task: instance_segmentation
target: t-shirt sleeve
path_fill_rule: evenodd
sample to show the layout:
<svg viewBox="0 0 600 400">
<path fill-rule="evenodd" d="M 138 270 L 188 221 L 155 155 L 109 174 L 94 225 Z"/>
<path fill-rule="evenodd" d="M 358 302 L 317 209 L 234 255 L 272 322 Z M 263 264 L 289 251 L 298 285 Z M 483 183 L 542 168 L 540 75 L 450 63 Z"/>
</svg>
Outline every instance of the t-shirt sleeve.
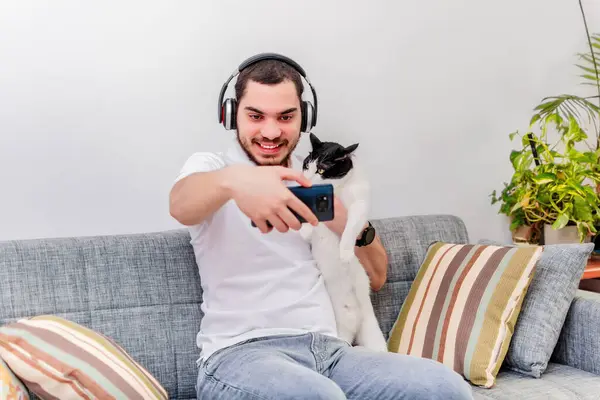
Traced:
<svg viewBox="0 0 600 400">
<path fill-rule="evenodd" d="M 194 173 L 201 172 L 208 172 L 220 169 L 226 166 L 223 158 L 219 154 L 206 152 L 198 152 L 193 154 L 187 159 L 176 178 L 175 181 L 176 182 Z"/>
</svg>

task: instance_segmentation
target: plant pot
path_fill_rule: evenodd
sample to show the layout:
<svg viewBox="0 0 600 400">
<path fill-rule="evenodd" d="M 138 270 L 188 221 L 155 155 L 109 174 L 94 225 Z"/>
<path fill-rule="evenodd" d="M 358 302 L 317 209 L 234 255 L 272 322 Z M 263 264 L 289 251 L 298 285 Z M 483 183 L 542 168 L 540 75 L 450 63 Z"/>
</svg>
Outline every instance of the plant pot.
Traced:
<svg viewBox="0 0 600 400">
<path fill-rule="evenodd" d="M 550 245 L 555 244 L 580 243 L 579 234 L 576 225 L 569 225 L 563 228 L 556 230 L 552 228 L 552 225 L 548 224 L 544 224 L 544 244 Z M 587 236 L 584 240 L 584 242 L 590 242 L 591 240 L 590 236 Z"/>
<path fill-rule="evenodd" d="M 533 227 L 529 225 L 518 226 L 518 228 L 512 232 L 512 240 L 514 244 L 525 243 L 531 243 L 535 232 Z"/>
<path fill-rule="evenodd" d="M 528 244 L 535 245 L 540 244 L 543 239 L 543 229 L 541 224 L 537 223 L 532 225 L 521 225 L 514 229 L 510 229 L 511 237 L 513 244 Z M 513 220 L 512 217 L 509 222 L 512 224 Z"/>
</svg>

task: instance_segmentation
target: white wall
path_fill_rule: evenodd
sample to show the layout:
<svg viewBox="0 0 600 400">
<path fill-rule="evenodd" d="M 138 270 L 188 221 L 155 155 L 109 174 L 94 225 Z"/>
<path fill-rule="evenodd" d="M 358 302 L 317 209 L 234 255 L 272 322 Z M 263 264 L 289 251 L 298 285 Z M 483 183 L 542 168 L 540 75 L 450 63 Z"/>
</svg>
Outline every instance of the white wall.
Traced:
<svg viewBox="0 0 600 400">
<path fill-rule="evenodd" d="M 320 95 L 320 122 L 314 133 L 347 144 L 360 141 L 359 153 L 366 161 L 373 183 L 373 217 L 452 212 L 465 220 L 473 240 L 483 238 L 508 239 L 506 222 L 489 203 L 489 193 L 510 177 L 508 132 L 526 127 L 532 108 L 542 97 L 578 89 L 575 53 L 587 50 L 577 1 L 520 0 L 490 1 L 466 0 L 348 2 L 312 0 L 293 3 L 276 1 L 53 1 L 49 2 L 8 0 L 0 3 L 0 239 L 141 232 L 180 227 L 168 214 L 168 190 L 183 161 L 195 150 L 223 149 L 231 135 L 216 123 L 216 101 L 221 84 L 240 61 L 259 51 L 279 51 L 299 61 L 307 70 Z M 585 0 L 591 27 L 600 32 L 600 1 Z"/>
</svg>

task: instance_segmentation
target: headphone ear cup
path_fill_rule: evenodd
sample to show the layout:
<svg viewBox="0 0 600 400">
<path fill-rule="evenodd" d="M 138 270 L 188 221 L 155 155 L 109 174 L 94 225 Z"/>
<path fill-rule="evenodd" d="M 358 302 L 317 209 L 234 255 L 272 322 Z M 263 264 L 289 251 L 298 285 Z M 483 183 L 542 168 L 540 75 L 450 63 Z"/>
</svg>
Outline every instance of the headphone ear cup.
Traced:
<svg viewBox="0 0 600 400">
<path fill-rule="evenodd" d="M 315 111 L 313 106 L 310 102 L 302 101 L 301 108 L 302 115 L 301 132 L 310 132 L 314 126 L 315 116 Z"/>
<path fill-rule="evenodd" d="M 233 130 L 237 129 L 237 102 L 235 99 L 231 99 L 232 106 L 231 107 L 231 114 L 230 119 L 231 117 L 230 124 L 231 128 L 229 128 Z"/>
<path fill-rule="evenodd" d="M 227 131 L 228 130 L 236 129 L 236 113 L 237 105 L 235 99 L 228 98 L 224 101 L 223 105 L 222 114 L 223 117 L 222 120 L 223 125 Z"/>
<path fill-rule="evenodd" d="M 300 131 L 303 132 L 307 132 L 306 127 L 307 129 L 307 102 L 302 100 L 301 105 L 301 124 Z"/>
</svg>

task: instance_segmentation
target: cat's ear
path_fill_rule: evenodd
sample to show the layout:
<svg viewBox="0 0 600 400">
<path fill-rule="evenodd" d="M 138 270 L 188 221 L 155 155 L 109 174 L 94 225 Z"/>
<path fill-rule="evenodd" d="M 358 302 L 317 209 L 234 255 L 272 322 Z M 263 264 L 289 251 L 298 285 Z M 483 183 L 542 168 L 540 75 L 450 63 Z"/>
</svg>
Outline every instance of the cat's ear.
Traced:
<svg viewBox="0 0 600 400">
<path fill-rule="evenodd" d="M 345 148 L 345 153 L 348 155 L 355 151 L 359 144 L 357 143 L 354 144 L 349 146 Z"/>
<path fill-rule="evenodd" d="M 310 139 L 313 150 L 319 148 L 322 144 L 322 143 L 317 137 L 314 133 L 310 133 Z"/>
</svg>

